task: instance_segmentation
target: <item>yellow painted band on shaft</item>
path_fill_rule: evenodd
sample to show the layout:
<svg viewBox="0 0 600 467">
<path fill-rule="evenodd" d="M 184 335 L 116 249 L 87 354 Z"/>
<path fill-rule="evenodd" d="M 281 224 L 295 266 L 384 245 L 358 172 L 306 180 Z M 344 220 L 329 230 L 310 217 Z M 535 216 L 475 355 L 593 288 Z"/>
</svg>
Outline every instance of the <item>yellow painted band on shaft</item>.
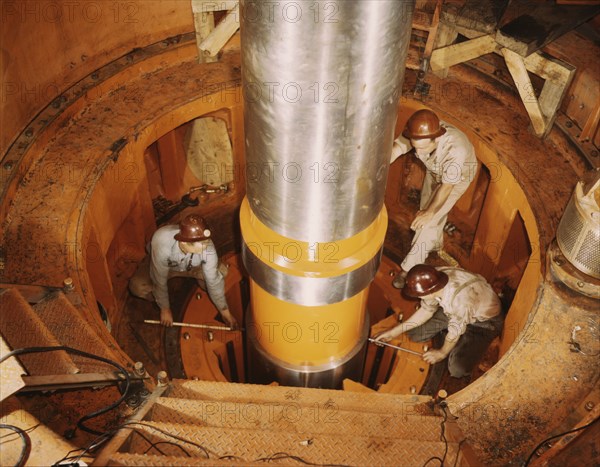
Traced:
<svg viewBox="0 0 600 467">
<path fill-rule="evenodd" d="M 247 331 L 253 334 L 256 340 L 267 353 L 290 364 L 314 366 L 330 364 L 334 364 L 350 353 L 359 340 L 364 322 L 368 288 L 348 299 L 337 303 L 324 306 L 309 307 L 286 302 L 274 297 L 251 280 L 251 304 L 253 312 L 253 322 Z"/>
<path fill-rule="evenodd" d="M 366 228 L 357 234 L 346 239 L 329 242 L 305 242 L 289 238 L 278 234 L 265 225 L 255 216 L 250 207 L 246 197 L 242 203 L 240 211 L 240 219 L 242 236 L 247 248 L 262 262 L 277 270 L 290 275 L 305 277 L 335 277 L 357 269 L 372 260 L 382 247 L 387 227 L 387 212 L 384 205 L 374 221 Z"/>
</svg>

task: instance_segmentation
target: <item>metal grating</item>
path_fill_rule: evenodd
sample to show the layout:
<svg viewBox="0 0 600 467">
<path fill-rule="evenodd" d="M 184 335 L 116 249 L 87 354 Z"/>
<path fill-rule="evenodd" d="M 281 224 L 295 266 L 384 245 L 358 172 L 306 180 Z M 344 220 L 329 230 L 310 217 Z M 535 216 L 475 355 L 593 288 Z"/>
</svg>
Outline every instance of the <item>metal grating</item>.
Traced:
<svg viewBox="0 0 600 467">
<path fill-rule="evenodd" d="M 233 429 L 266 430 L 281 432 L 334 435 L 339 433 L 342 426 L 344 435 L 419 440 L 439 440 L 441 418 L 431 415 L 407 415 L 398 410 L 388 413 L 374 413 L 358 411 L 341 410 L 334 404 L 324 407 L 313 405 L 303 407 L 293 402 L 281 403 L 276 402 L 266 403 L 244 403 L 221 401 L 206 401 L 166 398 L 160 398 L 152 409 L 152 421 L 185 424 L 193 424 L 197 426 L 229 428 Z"/>
<path fill-rule="evenodd" d="M 600 277 L 600 235 L 592 230 L 588 230 L 584 240 L 575 258 L 574 264 L 583 271 L 595 277 Z"/>
<path fill-rule="evenodd" d="M 581 230 L 583 226 L 583 221 L 575 205 L 575 196 L 572 196 L 565 210 L 557 230 L 557 241 L 563 253 L 566 257 L 571 257 L 572 254 Z"/>
<path fill-rule="evenodd" d="M 362 393 L 347 391 L 292 387 L 243 384 L 234 384 L 223 382 L 184 380 L 174 380 L 174 386 L 168 396 L 175 398 L 190 399 L 209 401 L 223 401 L 247 403 L 295 403 L 302 407 L 309 407 L 313 406 L 324 407 L 333 404 L 340 410 L 352 410 L 362 412 L 390 414 L 395 413 L 409 415 L 429 413 L 423 406 L 431 399 L 427 396 L 374 393 L 367 397 Z"/>
<path fill-rule="evenodd" d="M 442 458 L 446 446 L 439 439 L 439 431 L 434 436 L 437 441 L 417 440 L 409 440 L 371 436 L 358 437 L 346 435 L 344 426 L 340 425 L 338 435 L 313 434 L 309 438 L 305 434 L 281 432 L 198 427 L 198 426 L 150 422 L 145 422 L 145 426 L 137 425 L 136 429 L 146 432 L 147 441 L 137 434 L 132 435 L 130 450 L 133 454 L 144 454 L 150 447 L 148 440 L 152 443 L 164 441 L 175 442 L 186 450 L 190 456 L 208 459 L 215 459 L 230 458 L 247 463 L 258 462 L 281 453 L 302 458 L 306 462 L 317 464 L 368 465 L 389 466 L 398 465 L 403 460 L 411 465 L 423 465 L 430 458 L 436 456 Z M 159 448 L 165 455 L 176 456 L 180 459 L 188 459 L 187 454 L 179 447 L 169 444 L 159 444 Z M 449 443 L 447 457 L 453 463 L 458 453 L 457 443 Z M 205 449 L 181 441 L 155 430 L 155 428 L 166 432 L 201 446 Z M 298 461 L 289 458 L 286 463 L 298 465 Z"/>
<path fill-rule="evenodd" d="M 59 342 L 55 336 L 45 325 L 43 321 L 32 309 L 19 292 L 14 289 L 8 289 L 0 295 L 0 308 L 3 312 L 0 321 L 0 331 L 12 349 L 40 346 L 60 346 Z M 59 352 L 49 352 L 42 355 L 38 354 L 21 355 L 19 359 L 30 375 L 44 375 L 73 374 L 79 372 L 73 361 L 63 350 Z M 11 310 L 10 314 L 7 310 Z"/>
<path fill-rule="evenodd" d="M 110 352 L 102 339 L 94 332 L 89 323 L 84 320 L 80 313 L 65 296 L 61 291 L 47 297 L 33 306 L 38 315 L 61 343 L 61 344 L 98 355 L 109 359 L 116 360 L 115 356 Z M 96 361 L 74 355 L 73 359 L 81 372 L 90 373 L 106 371 L 110 366 Z"/>
</svg>

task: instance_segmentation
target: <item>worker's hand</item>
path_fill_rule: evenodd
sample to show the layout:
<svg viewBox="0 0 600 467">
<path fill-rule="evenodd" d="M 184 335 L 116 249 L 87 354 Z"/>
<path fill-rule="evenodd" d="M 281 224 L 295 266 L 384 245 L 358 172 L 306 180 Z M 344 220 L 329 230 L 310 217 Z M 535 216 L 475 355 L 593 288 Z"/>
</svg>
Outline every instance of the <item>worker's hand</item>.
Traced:
<svg viewBox="0 0 600 467">
<path fill-rule="evenodd" d="M 422 228 L 434 218 L 434 214 L 429 212 L 425 210 L 426 211 L 418 211 L 412 223 L 411 224 L 410 228 L 415 231 Z"/>
<path fill-rule="evenodd" d="M 392 329 L 379 333 L 372 338 L 376 341 L 383 342 L 388 342 L 393 339 L 397 337 L 400 333 L 398 332 L 397 327 L 392 328 Z"/>
<path fill-rule="evenodd" d="M 171 310 L 169 308 L 165 308 L 160 310 L 160 321 L 163 326 L 171 327 L 173 323 L 173 318 Z"/>
<path fill-rule="evenodd" d="M 447 355 L 445 353 L 438 349 L 431 349 L 423 354 L 423 360 L 430 364 L 434 364 L 445 359 Z"/>
<path fill-rule="evenodd" d="M 236 320 L 228 309 L 225 309 L 220 312 L 221 316 L 232 330 L 235 330 L 239 328 L 239 326 Z"/>
</svg>

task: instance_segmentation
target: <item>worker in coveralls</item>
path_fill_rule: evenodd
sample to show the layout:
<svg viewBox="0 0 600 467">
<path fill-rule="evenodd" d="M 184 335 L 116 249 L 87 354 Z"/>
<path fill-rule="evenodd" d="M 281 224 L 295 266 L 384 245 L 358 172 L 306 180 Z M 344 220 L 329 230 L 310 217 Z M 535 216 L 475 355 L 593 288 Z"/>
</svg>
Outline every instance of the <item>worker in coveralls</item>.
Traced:
<svg viewBox="0 0 600 467">
<path fill-rule="evenodd" d="M 423 354 L 423 359 L 432 365 L 448 357 L 448 369 L 451 376 L 458 378 L 469 376 L 493 339 L 500 334 L 503 322 L 500 300 L 487 281 L 482 276 L 459 268 L 449 267 L 437 267 L 421 264 L 411 268 L 407 275 L 403 293 L 407 296 L 420 299 L 420 307 L 408 320 L 374 337 L 376 341 L 387 342 L 404 333 L 412 340 L 418 342 L 427 341 L 440 332 L 445 333 L 444 343 L 440 349 L 431 349 Z"/>
<path fill-rule="evenodd" d="M 173 277 L 194 277 L 203 289 L 207 290 L 210 298 L 225 322 L 232 328 L 237 327 L 237 323 L 229 310 L 224 291 L 224 278 L 228 269 L 220 263 L 214 244 L 210 238 L 211 232 L 204 218 L 195 214 L 187 215 L 178 225 L 167 225 L 160 228 L 155 232 L 150 243 L 149 253 L 140 265 L 129 283 L 130 292 L 137 297 L 156 302 L 160 309 L 160 322 L 167 327 L 173 324 L 167 281 Z"/>
<path fill-rule="evenodd" d="M 473 147 L 464 133 L 449 124 L 440 121 L 432 110 L 424 109 L 416 112 L 410 117 L 401 136 L 394 141 L 391 162 L 409 151 L 412 146 L 418 159 L 426 166 L 426 172 L 420 199 L 420 208 L 410 226 L 415 233 L 411 243 L 410 250 L 401 265 L 401 271 L 393 279 L 393 286 L 399 289 L 403 287 L 407 272 L 415 265 L 424 263 L 430 252 L 442 250 L 443 244 L 443 230 L 447 220 L 448 213 L 467 189 L 474 178 L 477 166 L 477 161 Z"/>
</svg>

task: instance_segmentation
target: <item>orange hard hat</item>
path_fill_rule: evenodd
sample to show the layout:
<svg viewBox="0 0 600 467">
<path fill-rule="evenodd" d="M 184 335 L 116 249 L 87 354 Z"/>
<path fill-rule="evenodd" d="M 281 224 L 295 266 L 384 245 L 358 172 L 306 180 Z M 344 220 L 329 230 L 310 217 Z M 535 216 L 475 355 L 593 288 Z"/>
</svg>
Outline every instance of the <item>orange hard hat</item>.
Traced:
<svg viewBox="0 0 600 467">
<path fill-rule="evenodd" d="M 440 121 L 437 115 L 433 111 L 426 109 L 421 109 L 423 110 L 416 111 L 408 120 L 405 128 L 402 134 L 405 138 L 412 139 L 433 139 L 443 135 L 446 131 L 446 129 L 440 125 Z"/>
<path fill-rule="evenodd" d="M 447 274 L 429 265 L 420 264 L 411 268 L 407 274 L 403 293 L 410 297 L 422 297 L 440 290 L 447 284 L 449 279 Z"/>
<path fill-rule="evenodd" d="M 205 240 L 211 236 L 211 232 L 204 218 L 196 214 L 192 214 L 185 217 L 179 224 L 179 232 L 174 237 L 176 240 L 187 243 L 192 243 Z"/>
</svg>

